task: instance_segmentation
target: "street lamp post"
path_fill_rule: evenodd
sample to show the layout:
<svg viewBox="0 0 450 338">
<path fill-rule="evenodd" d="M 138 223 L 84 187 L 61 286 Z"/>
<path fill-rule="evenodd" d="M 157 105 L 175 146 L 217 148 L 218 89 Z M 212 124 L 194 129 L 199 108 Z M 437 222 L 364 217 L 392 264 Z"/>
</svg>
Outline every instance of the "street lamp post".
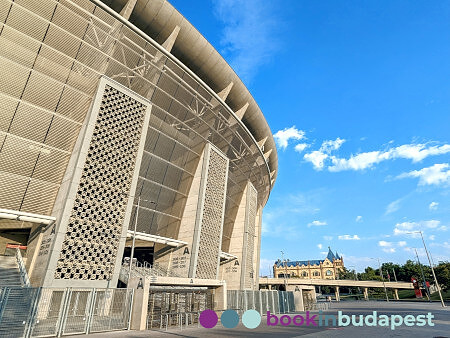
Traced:
<svg viewBox="0 0 450 338">
<path fill-rule="evenodd" d="M 398 282 L 397 279 L 394 267 L 392 270 L 393 270 L 394 278 L 395 278 L 395 282 Z"/>
<path fill-rule="evenodd" d="M 387 302 L 389 302 L 389 300 L 386 287 L 383 274 L 381 265 L 380 260 L 381 259 L 377 258 L 379 266 L 380 272 L 380 273 L 382 280 L 384 290 Z M 374 257 L 373 259 L 375 259 Z"/>
<path fill-rule="evenodd" d="M 441 293 L 441 289 L 437 281 L 437 279 L 434 270 L 432 262 L 431 264 L 430 256 L 426 247 L 422 231 L 414 231 L 412 232 L 408 232 L 409 234 L 416 233 L 420 233 L 424 248 L 429 262 L 434 280 L 438 293 L 440 297 L 442 307 L 446 307 L 445 302 L 444 304 L 443 298 Z"/>
<path fill-rule="evenodd" d="M 285 291 L 287 291 L 287 263 L 284 259 L 284 253 L 285 252 L 281 251 L 282 259 L 283 262 L 284 260 L 285 273 L 282 275 L 284 275 L 284 279 Z"/>
<path fill-rule="evenodd" d="M 427 286 L 425 277 L 423 269 L 421 264 L 419 258 L 416 247 L 415 249 L 416 257 L 417 257 L 417 261 L 419 265 L 419 267 L 421 271 L 423 283 L 423 286 L 426 292 L 427 297 L 429 301 L 430 303 L 431 301 L 430 295 L 431 297 L 431 295 Z"/>
</svg>

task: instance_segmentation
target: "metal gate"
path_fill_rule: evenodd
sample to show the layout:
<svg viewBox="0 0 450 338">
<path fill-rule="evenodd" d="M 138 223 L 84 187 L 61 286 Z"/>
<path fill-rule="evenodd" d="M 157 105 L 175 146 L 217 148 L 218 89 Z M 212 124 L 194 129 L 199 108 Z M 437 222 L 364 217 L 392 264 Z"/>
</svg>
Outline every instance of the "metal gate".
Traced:
<svg viewBox="0 0 450 338">
<path fill-rule="evenodd" d="M 52 337 L 56 336 L 129 329 L 133 293 L 133 289 L 74 289 L 70 288 L 64 289 L 40 288 L 6 288 L 0 288 L 0 337 Z"/>
<path fill-rule="evenodd" d="M 185 326 L 197 323 L 200 312 L 206 309 L 213 309 L 213 295 L 212 290 L 203 290 L 169 291 L 154 291 L 150 290 L 148 308 L 147 329 L 160 329 L 172 326 Z"/>
</svg>

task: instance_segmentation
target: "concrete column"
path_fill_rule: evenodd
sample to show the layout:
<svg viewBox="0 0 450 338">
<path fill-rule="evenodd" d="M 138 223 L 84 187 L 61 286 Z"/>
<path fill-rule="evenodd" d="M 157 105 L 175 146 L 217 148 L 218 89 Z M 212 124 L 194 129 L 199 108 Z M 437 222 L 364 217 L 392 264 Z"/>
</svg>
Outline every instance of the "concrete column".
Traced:
<svg viewBox="0 0 450 338">
<path fill-rule="evenodd" d="M 370 299 L 368 297 L 368 288 L 363 288 L 364 298 L 366 300 Z"/>
<path fill-rule="evenodd" d="M 303 290 L 300 288 L 299 288 L 294 291 L 294 299 L 295 311 L 298 312 L 302 312 L 306 309 L 304 309 L 303 295 Z"/>
<path fill-rule="evenodd" d="M 214 310 L 223 310 L 227 309 L 227 286 L 225 282 L 224 282 L 222 286 L 219 287 L 214 290 Z"/>
<path fill-rule="evenodd" d="M 268 284 L 268 290 L 272 290 L 272 285 L 270 284 Z"/>
<path fill-rule="evenodd" d="M 336 301 L 340 301 L 340 297 L 339 286 L 336 286 L 335 289 L 335 295 Z"/>
<path fill-rule="evenodd" d="M 399 300 L 398 291 L 398 289 L 393 289 L 394 293 L 394 298 L 395 300 Z"/>
<path fill-rule="evenodd" d="M 132 308 L 130 329 L 139 331 L 146 330 L 146 322 L 148 313 L 148 307 L 149 293 L 150 285 L 149 278 L 134 278 L 130 280 L 130 287 L 134 288 L 134 294 Z"/>
</svg>

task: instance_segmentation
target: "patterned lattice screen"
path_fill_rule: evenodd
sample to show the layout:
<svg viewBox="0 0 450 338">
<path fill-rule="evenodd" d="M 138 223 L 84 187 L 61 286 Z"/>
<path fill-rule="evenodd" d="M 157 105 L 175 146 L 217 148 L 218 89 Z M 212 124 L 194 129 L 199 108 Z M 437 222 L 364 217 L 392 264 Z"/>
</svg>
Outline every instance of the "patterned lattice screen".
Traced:
<svg viewBox="0 0 450 338">
<path fill-rule="evenodd" d="M 70 217 L 54 277 L 59 279 L 105 280 L 110 278 L 111 271 L 114 266 L 123 225 L 127 203 L 132 181 L 137 153 L 139 148 L 141 134 L 147 107 L 143 104 L 109 85 L 106 85 L 102 98 L 93 133 Z"/>
<path fill-rule="evenodd" d="M 257 208 L 257 192 L 251 183 L 248 183 L 247 208 L 248 208 L 246 221 L 247 223 L 247 240 L 245 244 L 246 248 L 245 267 L 246 265 L 244 280 L 244 288 L 252 288 L 253 286 L 255 276 L 254 265 L 255 236 L 255 231 Z"/>
<path fill-rule="evenodd" d="M 212 147 L 210 147 L 210 156 L 207 171 L 207 177 L 203 209 L 198 255 L 196 273 L 196 278 L 209 278 L 213 279 L 217 278 L 217 273 L 218 263 L 221 246 L 221 233 L 222 229 L 224 204 L 228 166 L 228 160 L 225 158 Z"/>
</svg>

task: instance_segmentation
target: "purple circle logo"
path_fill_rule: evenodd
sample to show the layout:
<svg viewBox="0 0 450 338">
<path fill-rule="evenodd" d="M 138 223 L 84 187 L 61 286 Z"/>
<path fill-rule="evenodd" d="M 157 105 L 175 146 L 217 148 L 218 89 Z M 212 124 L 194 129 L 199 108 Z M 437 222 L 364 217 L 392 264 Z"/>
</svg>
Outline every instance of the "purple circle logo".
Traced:
<svg viewBox="0 0 450 338">
<path fill-rule="evenodd" d="M 215 311 L 208 309 L 206 310 L 205 310 L 200 313 L 199 320 L 200 324 L 205 328 L 211 328 L 215 327 L 218 321 L 218 317 Z"/>
</svg>

